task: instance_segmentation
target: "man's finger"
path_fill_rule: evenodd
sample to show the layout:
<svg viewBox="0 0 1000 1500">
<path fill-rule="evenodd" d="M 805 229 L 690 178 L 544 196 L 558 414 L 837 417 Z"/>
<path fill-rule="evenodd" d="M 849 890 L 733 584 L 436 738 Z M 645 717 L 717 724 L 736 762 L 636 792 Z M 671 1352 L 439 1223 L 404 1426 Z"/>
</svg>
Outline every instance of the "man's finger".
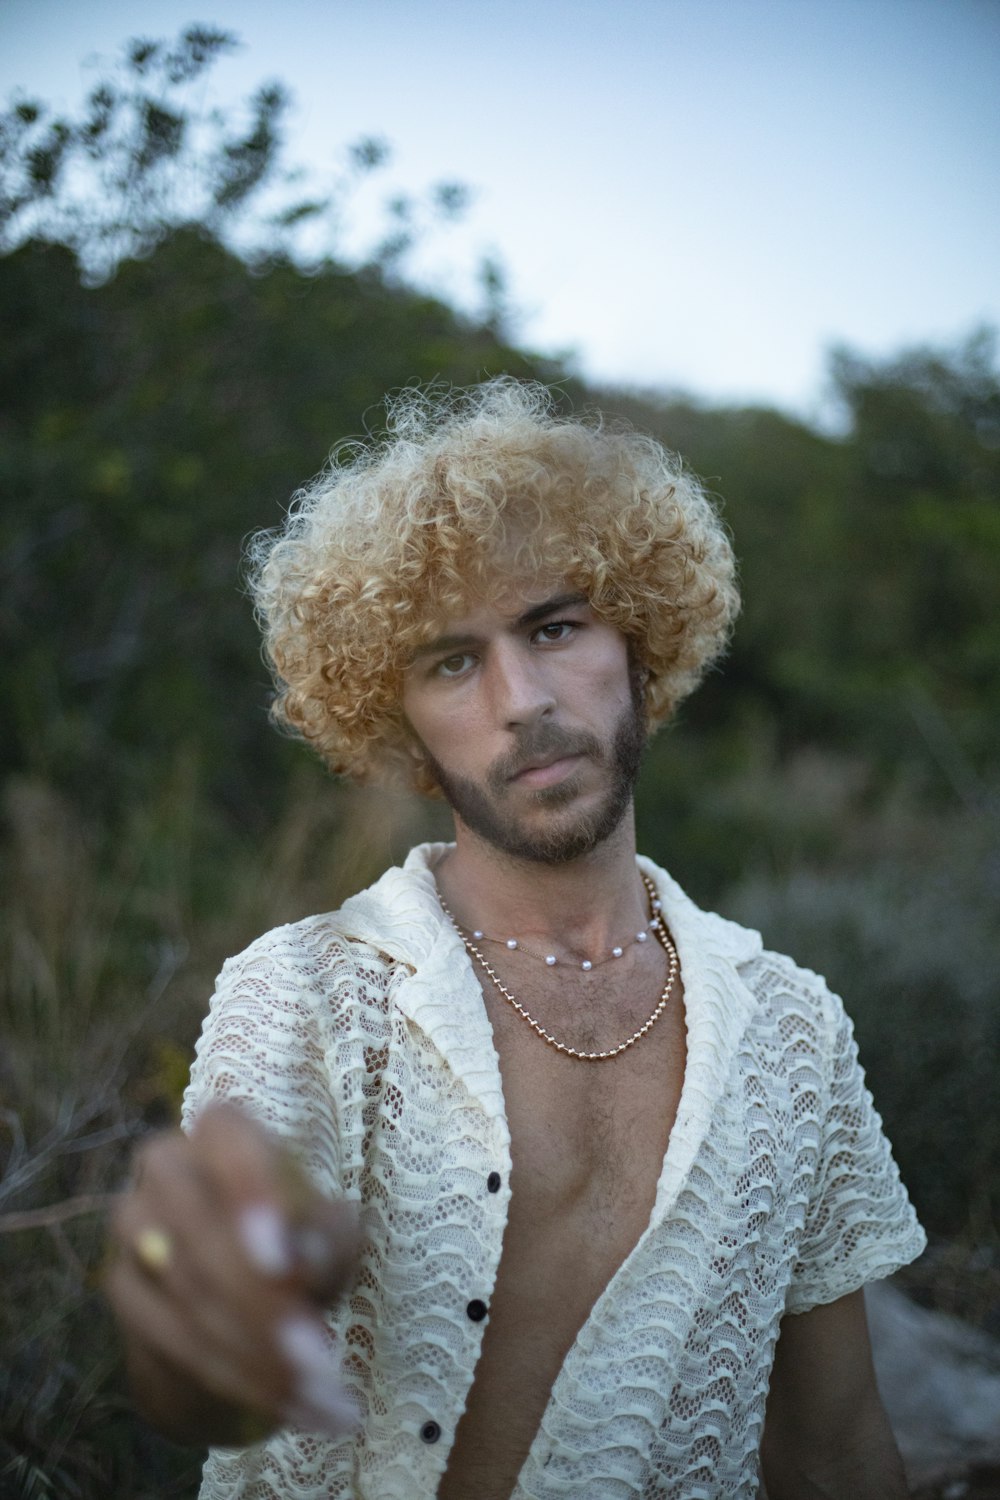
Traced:
<svg viewBox="0 0 1000 1500">
<path fill-rule="evenodd" d="M 294 1156 L 248 1116 L 231 1105 L 218 1104 L 203 1111 L 192 1133 L 200 1164 L 234 1214 L 237 1236 L 248 1261 L 262 1274 L 278 1278 L 294 1276 L 314 1300 L 324 1304 L 339 1293 L 353 1272 L 361 1246 L 356 1207 L 345 1202 L 331 1203 L 319 1194 Z"/>
<path fill-rule="evenodd" d="M 360 1253 L 362 1238 L 357 1205 L 344 1201 L 333 1203 L 320 1199 L 304 1217 L 292 1224 L 292 1250 L 305 1290 L 321 1306 L 333 1300 L 353 1278 Z"/>
</svg>

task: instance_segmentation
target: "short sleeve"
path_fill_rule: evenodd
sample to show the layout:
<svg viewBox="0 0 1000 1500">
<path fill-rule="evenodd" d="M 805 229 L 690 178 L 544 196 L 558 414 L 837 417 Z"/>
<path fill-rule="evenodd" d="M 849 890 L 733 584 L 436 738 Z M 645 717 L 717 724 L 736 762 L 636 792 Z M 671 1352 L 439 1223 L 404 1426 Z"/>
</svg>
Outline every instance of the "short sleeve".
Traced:
<svg viewBox="0 0 1000 1500">
<path fill-rule="evenodd" d="M 294 929 L 275 929 L 222 967 L 199 1041 L 182 1108 L 182 1127 L 190 1129 L 200 1110 L 213 1100 L 223 1100 L 245 1109 L 268 1130 L 291 1146 L 320 1190 L 328 1194 L 340 1190 L 338 1126 L 321 1031 L 320 995 L 305 963 L 285 935 Z"/>
<path fill-rule="evenodd" d="M 827 1061 L 827 1092 L 820 1111 L 820 1148 L 805 1224 L 785 1308 L 786 1312 L 803 1312 L 815 1305 L 832 1302 L 871 1281 L 886 1276 L 918 1257 L 927 1242 L 903 1185 L 871 1093 L 867 1090 L 852 1026 L 839 1000 L 824 989 L 829 1053 Z"/>
</svg>

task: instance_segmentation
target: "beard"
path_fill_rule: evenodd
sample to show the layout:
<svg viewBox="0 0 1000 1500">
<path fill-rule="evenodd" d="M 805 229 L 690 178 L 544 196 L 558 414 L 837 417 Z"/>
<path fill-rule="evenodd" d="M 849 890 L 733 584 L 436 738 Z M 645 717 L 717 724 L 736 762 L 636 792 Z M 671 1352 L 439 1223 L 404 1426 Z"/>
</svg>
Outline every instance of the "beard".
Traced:
<svg viewBox="0 0 1000 1500">
<path fill-rule="evenodd" d="M 567 863 L 591 852 L 618 829 L 630 805 L 647 736 L 641 694 L 633 681 L 632 701 L 617 723 L 610 742 L 604 742 L 594 735 L 542 724 L 523 731 L 513 749 L 492 764 L 483 784 L 451 773 L 423 747 L 426 762 L 441 791 L 455 813 L 469 829 L 500 852 L 518 859 L 547 864 Z M 511 778 L 535 759 L 582 755 L 607 770 L 607 788 L 596 806 L 573 817 L 547 819 L 548 827 L 536 830 L 506 802 L 511 793 Z M 529 794 L 532 806 L 557 814 L 560 807 L 569 807 L 579 792 L 579 777 L 573 773 L 555 786 L 539 788 Z"/>
</svg>

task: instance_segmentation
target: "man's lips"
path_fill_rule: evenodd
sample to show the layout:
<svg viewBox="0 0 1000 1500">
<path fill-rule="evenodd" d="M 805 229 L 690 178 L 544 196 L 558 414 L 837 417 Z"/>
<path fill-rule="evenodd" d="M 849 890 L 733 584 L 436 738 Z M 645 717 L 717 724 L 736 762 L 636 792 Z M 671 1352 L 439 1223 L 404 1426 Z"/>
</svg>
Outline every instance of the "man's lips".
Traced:
<svg viewBox="0 0 1000 1500">
<path fill-rule="evenodd" d="M 532 762 L 522 768 L 510 778 L 512 783 L 532 787 L 542 787 L 554 784 L 572 771 L 581 758 L 580 752 L 564 753 L 555 756 Z"/>
</svg>

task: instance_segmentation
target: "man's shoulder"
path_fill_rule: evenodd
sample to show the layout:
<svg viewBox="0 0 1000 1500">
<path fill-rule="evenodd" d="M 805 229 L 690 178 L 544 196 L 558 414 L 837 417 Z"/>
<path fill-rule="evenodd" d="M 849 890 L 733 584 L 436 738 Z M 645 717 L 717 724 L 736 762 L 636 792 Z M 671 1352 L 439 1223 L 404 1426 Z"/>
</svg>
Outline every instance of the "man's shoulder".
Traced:
<svg viewBox="0 0 1000 1500">
<path fill-rule="evenodd" d="M 419 965 L 436 941 L 443 919 L 434 892 L 430 863 L 436 846 L 418 846 L 401 866 L 391 867 L 367 888 L 348 898 L 341 907 L 282 924 L 266 931 L 224 964 L 221 977 L 237 972 L 270 969 L 292 970 L 306 979 L 315 976 L 327 981 L 333 969 L 362 965 L 369 970 L 390 970 L 399 963 L 412 970 Z"/>
<path fill-rule="evenodd" d="M 239 979 L 271 983 L 274 975 L 294 976 L 306 990 L 315 982 L 321 985 L 328 982 L 338 969 L 361 963 L 389 968 L 392 961 L 371 944 L 351 937 L 344 932 L 339 910 L 313 915 L 275 927 L 262 934 L 223 963 L 219 979 L 220 987 Z"/>
<path fill-rule="evenodd" d="M 825 1031 L 837 1028 L 844 1014 L 841 999 L 830 987 L 823 976 L 784 953 L 762 947 L 756 958 L 746 966 L 743 976 L 745 982 L 763 1006 L 777 1015 L 793 1014 Z"/>
<path fill-rule="evenodd" d="M 766 947 L 759 931 L 714 911 L 698 906 L 666 871 L 644 858 L 639 865 L 654 877 L 661 894 L 667 919 L 681 948 L 697 956 L 699 970 L 707 970 L 710 981 L 721 989 L 728 988 L 727 980 L 737 975 L 739 986 L 753 998 L 749 1014 L 773 1024 L 785 1017 L 800 1017 L 805 1025 L 826 1032 L 839 1025 L 844 1012 L 839 997 L 832 992 L 822 976 L 785 953 Z"/>
</svg>

